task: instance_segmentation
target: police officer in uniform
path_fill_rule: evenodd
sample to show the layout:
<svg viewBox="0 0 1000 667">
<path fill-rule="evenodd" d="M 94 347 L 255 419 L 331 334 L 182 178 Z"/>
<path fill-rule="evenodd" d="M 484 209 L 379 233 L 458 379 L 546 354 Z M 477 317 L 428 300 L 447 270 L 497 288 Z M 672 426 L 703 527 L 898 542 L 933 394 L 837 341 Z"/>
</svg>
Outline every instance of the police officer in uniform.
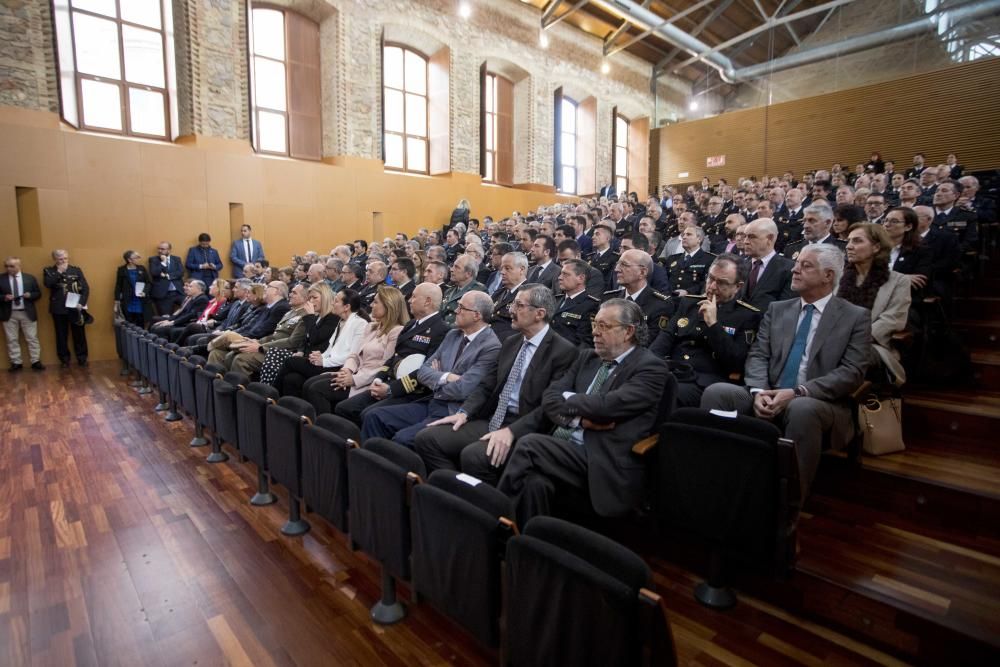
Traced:
<svg viewBox="0 0 1000 667">
<path fill-rule="evenodd" d="M 651 345 L 661 331 L 667 329 L 673 309 L 675 300 L 669 296 L 655 290 L 647 284 L 653 269 L 653 260 L 646 252 L 636 249 L 631 249 L 623 253 L 616 267 L 616 277 L 621 288 L 605 292 L 601 302 L 616 298 L 634 301 L 643 311 L 648 328 Z"/>
<path fill-rule="evenodd" d="M 699 227 L 687 227 L 681 234 L 681 242 L 682 252 L 669 256 L 666 261 L 670 284 L 676 294 L 694 293 L 699 294 L 703 293 L 708 269 L 715 255 L 701 249 L 705 236 L 704 230 Z"/>
<path fill-rule="evenodd" d="M 805 208 L 802 229 L 803 239 L 785 246 L 783 254 L 787 258 L 795 260 L 803 248 L 810 244 L 825 243 L 835 245 L 844 251 L 847 243 L 832 236 L 833 213 L 832 209 L 824 203 L 818 203 Z"/>
<path fill-rule="evenodd" d="M 750 347 L 754 340 L 762 314 L 759 309 L 735 298 L 745 282 L 746 267 L 736 255 L 724 254 L 717 256 L 708 272 L 705 294 L 687 294 L 680 298 L 677 312 L 664 330 L 650 346 L 650 351 L 665 358 L 678 381 L 678 407 L 698 407 L 705 387 L 717 382 L 727 382 L 731 373 L 742 373 Z"/>
<path fill-rule="evenodd" d="M 592 323 L 600 304 L 599 299 L 587 293 L 586 285 L 591 268 L 580 259 L 570 259 L 563 262 L 559 277 L 559 285 L 562 292 L 561 301 L 558 296 L 556 310 L 551 323 L 553 330 L 567 340 L 576 345 L 589 348 L 593 346 Z"/>
<path fill-rule="evenodd" d="M 611 244 L 614 237 L 614 230 L 605 224 L 600 224 L 595 228 L 592 243 L 594 251 L 588 259 L 591 266 L 601 271 L 605 281 L 605 289 L 610 288 L 615 268 L 620 256 L 611 249 Z"/>
<path fill-rule="evenodd" d="M 511 310 L 514 299 L 518 291 L 526 282 L 526 277 L 528 269 L 528 260 L 525 254 L 518 252 L 512 252 L 505 255 L 501 261 L 501 286 L 493 295 L 494 308 L 492 315 L 492 329 L 501 342 L 510 336 L 516 333 L 512 325 L 513 314 Z"/>
</svg>

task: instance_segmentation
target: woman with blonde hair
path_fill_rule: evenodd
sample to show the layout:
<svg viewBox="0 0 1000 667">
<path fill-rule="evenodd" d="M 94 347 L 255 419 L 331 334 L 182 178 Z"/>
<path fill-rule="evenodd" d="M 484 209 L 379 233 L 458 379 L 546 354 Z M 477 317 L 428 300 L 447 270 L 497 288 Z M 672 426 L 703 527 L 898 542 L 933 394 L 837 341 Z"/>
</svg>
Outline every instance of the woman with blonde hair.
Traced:
<svg viewBox="0 0 1000 667">
<path fill-rule="evenodd" d="M 882 225 L 871 223 L 856 223 L 850 227 L 846 249 L 847 261 L 837 294 L 848 301 L 871 311 L 873 350 L 872 369 L 882 367 L 889 373 L 894 384 L 901 385 L 905 382 L 905 373 L 897 352 L 891 347 L 891 338 L 894 333 L 905 329 L 911 301 L 911 290 L 908 276 L 891 270 L 889 264 L 893 242 Z"/>
<path fill-rule="evenodd" d="M 448 226 L 449 229 L 453 227 L 457 224 L 461 223 L 467 226 L 469 221 L 470 213 L 470 204 L 468 200 L 463 198 L 458 203 L 456 207 L 452 212 Z"/>
<path fill-rule="evenodd" d="M 305 312 L 303 319 L 305 330 L 305 336 L 300 346 L 296 349 L 270 348 L 268 349 L 260 371 L 260 382 L 273 384 L 286 361 L 293 357 L 307 357 L 313 352 L 323 353 L 341 322 L 340 316 L 334 310 L 335 296 L 332 290 L 326 282 L 318 282 L 308 288 L 305 302 L 302 307 Z"/>
<path fill-rule="evenodd" d="M 367 390 L 386 360 L 394 354 L 397 339 L 403 327 L 410 320 L 402 293 L 396 287 L 382 286 L 378 290 L 372 303 L 371 316 L 372 320 L 367 326 L 360 340 L 337 372 L 323 374 L 310 379 L 304 385 L 302 395 L 316 408 L 317 414 L 331 413 L 339 401 Z"/>
</svg>

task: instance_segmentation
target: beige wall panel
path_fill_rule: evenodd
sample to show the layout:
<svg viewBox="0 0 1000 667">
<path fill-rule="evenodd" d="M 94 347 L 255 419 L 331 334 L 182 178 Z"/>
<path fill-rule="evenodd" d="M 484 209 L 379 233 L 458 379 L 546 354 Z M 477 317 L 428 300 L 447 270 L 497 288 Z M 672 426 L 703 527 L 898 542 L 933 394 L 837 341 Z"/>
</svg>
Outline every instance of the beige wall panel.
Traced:
<svg viewBox="0 0 1000 667">
<path fill-rule="evenodd" d="M 0 184 L 28 187 L 49 187 L 53 188 L 66 187 L 67 177 L 63 141 L 63 133 L 40 127 L 0 125 Z"/>
<path fill-rule="evenodd" d="M 91 189 L 104 190 L 110 188 L 129 190 L 141 195 L 142 185 L 141 162 L 141 143 L 117 139 L 110 141 L 104 137 L 92 134 L 64 132 L 65 142 L 65 165 L 68 172 L 67 183 L 59 187 L 68 187 L 72 189 Z"/>
<path fill-rule="evenodd" d="M 154 197 L 146 196 L 143 201 L 147 239 L 147 245 L 145 249 L 134 248 L 146 256 L 155 252 L 155 244 L 162 240 L 170 241 L 176 254 L 184 260 L 188 248 L 196 244 L 198 234 L 208 231 L 213 237 L 213 244 L 224 256 L 228 251 L 228 243 L 224 248 L 225 229 L 215 233 L 208 228 L 206 203 L 202 200 L 187 199 L 180 196 L 174 197 Z M 116 261 L 122 260 L 119 255 Z M 225 256 L 223 262 L 228 263 Z"/>
<path fill-rule="evenodd" d="M 0 238 L 7 240 L 3 245 L 4 248 L 20 243 L 16 193 L 16 186 L 12 184 L 0 183 Z"/>
<path fill-rule="evenodd" d="M 204 201 L 206 197 L 206 163 L 204 151 L 192 151 L 185 147 L 155 142 L 144 142 L 140 144 L 141 158 L 141 170 L 143 194 L 154 197 L 182 197 Z"/>
<path fill-rule="evenodd" d="M 264 180 L 264 161 L 259 159 L 248 150 L 246 154 L 241 154 L 206 152 L 205 156 L 206 172 L 206 198 L 210 200 L 224 199 L 228 202 L 248 204 L 254 202 L 262 202 L 264 198 L 263 186 Z"/>
<path fill-rule="evenodd" d="M 314 178 L 316 171 L 315 165 L 309 162 L 287 159 L 264 158 L 260 160 L 262 164 L 262 185 L 263 203 L 268 204 L 276 204 L 296 206 L 309 205 L 313 204 L 315 187 Z"/>
</svg>

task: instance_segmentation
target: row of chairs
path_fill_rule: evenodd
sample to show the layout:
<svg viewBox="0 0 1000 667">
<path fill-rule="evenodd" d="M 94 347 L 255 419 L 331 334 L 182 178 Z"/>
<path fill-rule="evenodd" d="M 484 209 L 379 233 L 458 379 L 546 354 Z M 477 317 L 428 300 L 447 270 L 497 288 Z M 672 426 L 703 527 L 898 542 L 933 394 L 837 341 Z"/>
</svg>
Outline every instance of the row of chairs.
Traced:
<svg viewBox="0 0 1000 667">
<path fill-rule="evenodd" d="M 382 567 L 382 593 L 370 612 L 374 621 L 387 625 L 401 620 L 406 614 L 396 595 L 397 580 L 409 581 L 412 601 L 422 597 L 486 646 L 501 649 L 504 664 L 674 664 L 675 656 L 663 600 L 652 591 L 652 572 L 639 556 L 612 540 L 574 524 L 545 516 L 531 520 L 522 534 L 513 520 L 511 500 L 495 489 L 454 471 L 437 471 L 428 477 L 421 457 L 391 441 L 373 437 L 361 445 L 357 426 L 334 415 L 316 415 L 310 403 L 294 397 L 279 397 L 274 388 L 210 365 L 140 328 L 125 324 L 115 329 L 122 359 L 137 375 L 138 390 L 160 395 L 157 407 L 171 421 L 188 414 L 195 426 L 191 447 L 211 446 L 208 462 L 228 461 L 223 444 L 257 467 L 258 486 L 250 503 L 262 506 L 276 501 L 270 482 L 287 490 L 290 512 L 281 532 L 292 537 L 307 532 L 311 526 L 302 516 L 301 506 L 328 522 Z"/>
</svg>

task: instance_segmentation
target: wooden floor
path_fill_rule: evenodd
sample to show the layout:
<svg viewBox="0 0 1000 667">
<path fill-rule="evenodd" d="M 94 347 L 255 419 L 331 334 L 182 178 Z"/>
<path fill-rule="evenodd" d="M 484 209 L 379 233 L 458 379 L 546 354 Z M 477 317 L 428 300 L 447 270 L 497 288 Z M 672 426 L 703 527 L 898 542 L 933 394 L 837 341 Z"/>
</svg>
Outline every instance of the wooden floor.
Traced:
<svg viewBox="0 0 1000 667">
<path fill-rule="evenodd" d="M 426 605 L 412 605 L 406 621 L 386 629 L 369 622 L 368 609 L 377 595 L 377 571 L 363 555 L 350 552 L 343 537 L 312 516 L 313 531 L 302 538 L 285 538 L 278 531 L 287 509 L 283 501 L 266 509 L 249 506 L 253 470 L 235 461 L 214 465 L 204 463 L 205 449 L 189 449 L 190 421 L 168 424 L 152 411 L 152 396 L 139 396 L 118 377 L 116 364 L 103 362 L 81 369 L 4 377 L 4 400 L 0 412 L 0 665 L 11 665 L 375 665 L 496 664 L 496 655 L 484 650 Z M 700 607 L 691 596 L 697 577 L 669 562 L 653 558 L 657 586 L 667 600 L 682 665 L 901 664 L 897 659 L 868 645 L 745 594 L 736 609 L 723 614 Z"/>
</svg>

